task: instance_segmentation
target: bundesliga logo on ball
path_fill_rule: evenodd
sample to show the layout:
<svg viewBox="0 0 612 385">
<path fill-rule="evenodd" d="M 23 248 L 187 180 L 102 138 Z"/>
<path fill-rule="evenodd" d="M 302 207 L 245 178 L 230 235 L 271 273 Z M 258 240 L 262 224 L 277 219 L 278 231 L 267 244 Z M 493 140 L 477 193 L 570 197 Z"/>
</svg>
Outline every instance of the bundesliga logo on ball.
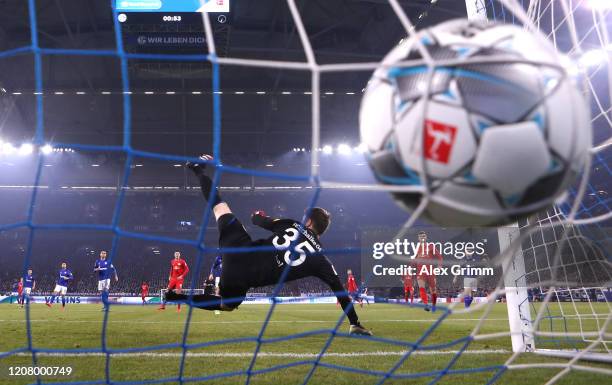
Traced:
<svg viewBox="0 0 612 385">
<path fill-rule="evenodd" d="M 362 141 L 367 145 L 369 163 L 377 179 L 387 185 L 413 186 L 413 190 L 393 193 L 395 199 L 404 207 L 414 211 L 427 193 L 430 200 L 423 214 L 425 218 L 447 225 L 466 226 L 505 224 L 547 207 L 571 185 L 584 167 L 592 139 L 589 111 L 584 98 L 563 64 L 566 60 L 541 33 L 510 25 L 462 20 L 454 20 L 423 30 L 404 40 L 387 55 L 370 80 L 361 103 L 360 128 Z"/>
</svg>

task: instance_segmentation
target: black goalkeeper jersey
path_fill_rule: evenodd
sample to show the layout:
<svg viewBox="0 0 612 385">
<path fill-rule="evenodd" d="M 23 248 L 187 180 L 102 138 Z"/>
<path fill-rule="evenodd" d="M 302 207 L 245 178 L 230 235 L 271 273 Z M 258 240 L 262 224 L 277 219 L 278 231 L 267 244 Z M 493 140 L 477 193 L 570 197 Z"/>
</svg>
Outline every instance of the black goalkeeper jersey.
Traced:
<svg viewBox="0 0 612 385">
<path fill-rule="evenodd" d="M 313 276 L 321 279 L 329 285 L 332 281 L 339 280 L 331 262 L 322 253 L 322 247 L 316 234 L 293 219 L 273 219 L 260 215 L 254 215 L 252 219 L 254 224 L 272 232 L 271 237 L 254 241 L 240 243 L 244 247 L 256 247 L 265 248 L 265 250 L 258 250 L 248 253 L 237 253 L 232 255 L 230 263 L 238 259 L 243 273 L 241 278 L 246 280 L 246 284 L 251 287 L 272 285 L 277 284 L 288 264 L 287 281 Z M 224 255 L 224 263 L 228 264 L 227 259 Z M 336 289 L 343 290 L 342 286 Z"/>
<path fill-rule="evenodd" d="M 272 232 L 269 238 L 253 241 L 244 227 L 233 214 L 227 214 L 218 219 L 220 231 L 219 245 L 224 248 L 222 273 L 220 283 L 220 294 L 225 299 L 239 299 L 233 303 L 235 307 L 239 304 L 250 288 L 277 284 L 282 276 L 284 271 L 288 269 L 285 282 L 307 277 L 317 277 L 327 284 L 337 297 L 352 324 L 358 324 L 358 318 L 339 278 L 332 264 L 322 253 L 322 247 L 316 234 L 296 221 L 289 219 L 274 219 L 261 215 L 253 215 L 252 220 L 254 224 Z M 245 248 L 260 248 L 245 252 Z"/>
</svg>

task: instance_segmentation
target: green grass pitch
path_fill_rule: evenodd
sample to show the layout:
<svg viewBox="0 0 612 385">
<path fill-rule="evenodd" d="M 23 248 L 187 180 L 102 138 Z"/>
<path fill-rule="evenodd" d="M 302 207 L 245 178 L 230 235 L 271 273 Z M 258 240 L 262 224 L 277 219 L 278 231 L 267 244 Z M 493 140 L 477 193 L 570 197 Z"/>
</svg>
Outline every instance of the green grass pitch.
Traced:
<svg viewBox="0 0 612 385">
<path fill-rule="evenodd" d="M 188 307 L 178 314 L 173 305 L 161 313 L 153 306 L 113 306 L 108 318 L 107 345 L 108 349 L 142 348 L 156 345 L 181 343 L 188 314 Z M 51 309 L 40 303 L 31 306 L 31 331 L 33 347 L 55 349 L 100 348 L 103 316 L 99 305 L 70 305 L 63 312 L 58 305 Z M 299 339 L 263 344 L 253 369 L 257 371 L 288 363 L 304 363 L 283 370 L 257 373 L 252 378 L 251 384 L 301 384 L 330 334 L 314 334 Z M 194 309 L 187 336 L 187 344 L 194 344 L 218 340 L 258 336 L 269 305 L 243 305 L 237 311 L 215 315 L 211 312 Z M 372 329 L 376 336 L 399 341 L 415 342 L 442 313 L 426 313 L 422 309 L 397 305 L 373 304 L 357 310 L 363 324 Z M 405 347 L 358 338 L 336 336 L 321 362 L 368 370 L 385 372 L 397 364 Z M 128 382 L 178 377 L 182 348 L 170 348 L 145 352 L 111 356 L 109 363 L 111 381 Z M 187 379 L 248 369 L 256 345 L 255 341 L 217 345 L 190 350 L 186 358 L 183 375 Z M 340 315 L 340 309 L 333 305 L 278 305 L 263 335 L 265 339 L 287 336 L 293 334 L 332 328 Z M 92 381 L 104 381 L 106 356 L 98 354 L 82 355 L 38 355 L 38 366 L 71 366 L 74 372 L 68 377 L 41 377 L 41 383 Z M 510 337 L 473 341 L 451 369 L 463 369 L 502 365 L 511 355 Z M 25 311 L 9 304 L 0 306 L 0 351 L 4 352 L 27 346 Z M 468 313 L 451 315 L 423 342 L 423 346 L 448 342 L 470 334 L 484 312 L 478 310 Z M 433 351 L 419 351 L 402 364 L 395 373 L 425 373 L 445 368 L 460 345 Z M 375 384 L 381 377 L 353 372 L 330 369 L 322 365 L 317 367 L 310 384 Z M 505 371 L 496 384 L 544 384 L 562 368 L 531 368 Z M 31 353 L 0 358 L 0 385 L 36 383 L 36 377 L 10 377 L 7 371 L 10 366 L 32 365 Z M 486 334 L 508 331 L 506 305 L 495 304 L 478 334 Z M 574 370 L 560 380 L 559 384 L 610 384 L 610 376 Z M 445 375 L 439 384 L 486 384 L 495 372 Z M 597 320 L 602 324 L 609 311 L 605 304 L 594 304 L 596 313 L 602 315 L 599 321 L 592 317 L 581 320 L 583 330 L 597 331 Z M 522 354 L 514 364 L 561 363 L 568 361 L 531 354 Z M 579 329 L 578 319 L 554 319 L 541 330 Z M 195 381 L 186 383 L 227 384 L 243 384 L 247 376 L 237 375 L 203 382 Z M 385 384 L 414 384 L 429 383 L 435 376 L 426 375 L 415 379 L 388 379 Z M 589 305 L 577 303 L 581 314 L 593 314 Z M 574 304 L 563 304 L 566 314 L 575 314 Z M 558 312 L 560 304 L 550 304 L 550 309 Z M 339 331 L 348 332 L 346 320 Z M 607 366 L 588 363 L 581 364 L 597 367 Z M 176 380 L 163 384 L 179 384 Z"/>
</svg>

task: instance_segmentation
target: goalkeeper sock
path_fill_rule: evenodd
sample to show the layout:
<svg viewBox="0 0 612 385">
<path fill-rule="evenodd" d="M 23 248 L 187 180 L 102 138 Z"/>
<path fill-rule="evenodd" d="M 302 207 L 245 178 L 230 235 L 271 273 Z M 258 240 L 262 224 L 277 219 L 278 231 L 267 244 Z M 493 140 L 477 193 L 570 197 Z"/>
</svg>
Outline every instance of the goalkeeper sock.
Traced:
<svg viewBox="0 0 612 385">
<path fill-rule="evenodd" d="M 426 294 L 425 288 L 419 288 L 419 291 L 421 299 L 423 303 L 424 304 L 428 304 L 428 300 L 427 293 Z"/>
<path fill-rule="evenodd" d="M 62 307 L 65 307 L 65 298 L 66 297 L 62 296 Z"/>
<path fill-rule="evenodd" d="M 200 182 L 201 190 L 205 200 L 208 201 L 211 196 L 212 186 L 212 180 L 206 175 L 201 172 L 196 174 Z M 216 188 L 212 197 L 212 208 L 218 204 L 223 202 Z"/>
</svg>

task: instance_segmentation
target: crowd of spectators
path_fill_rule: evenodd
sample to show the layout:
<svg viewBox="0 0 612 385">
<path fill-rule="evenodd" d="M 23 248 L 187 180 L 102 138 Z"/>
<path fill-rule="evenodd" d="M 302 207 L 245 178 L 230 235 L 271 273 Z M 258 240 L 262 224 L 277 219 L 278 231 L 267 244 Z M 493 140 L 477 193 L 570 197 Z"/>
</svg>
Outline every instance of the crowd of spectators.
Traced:
<svg viewBox="0 0 612 385">
<path fill-rule="evenodd" d="M 61 263 L 66 262 L 76 277 L 69 287 L 70 293 L 97 294 L 97 279 L 93 271 L 93 265 L 101 250 L 108 250 L 120 279 L 110 287 L 113 294 L 138 294 L 142 281 L 149 282 L 152 294 L 167 286 L 168 273 L 173 252 L 179 250 L 192 269 L 185 286 L 202 287 L 215 257 L 218 233 L 214 221 L 205 224 L 203 244 L 209 248 L 202 256 L 199 274 L 193 282 L 200 251 L 195 246 L 118 235 L 107 229 L 95 229 L 91 225 L 107 225 L 111 223 L 117 199 L 116 193 L 102 192 L 40 191 L 37 204 L 34 210 L 34 222 L 38 224 L 84 224 L 90 226 L 87 230 L 75 229 L 36 229 L 31 248 L 27 247 L 31 231 L 26 226 L 0 232 L 0 292 L 9 292 L 26 265 L 34 270 L 39 294 L 48 294 L 53 288 Z M 361 236 L 366 229 L 401 224 L 406 215 L 387 202 L 376 207 L 371 204 L 371 196 L 358 194 L 347 200 L 343 191 L 330 191 L 321 195 L 320 204 L 330 210 L 332 215 L 332 226 L 322 239 L 327 254 L 344 282 L 348 268 L 354 271 L 360 283 L 360 260 Z M 126 194 L 118 226 L 121 230 L 144 235 L 195 241 L 202 230 L 202 215 L 206 206 L 198 191 L 176 192 L 133 192 Z M 224 196 L 255 239 L 270 236 L 265 230 L 250 225 L 249 218 L 253 210 L 262 209 L 274 217 L 301 218 L 312 197 L 312 192 L 296 191 L 225 191 Z M 5 223 L 23 221 L 29 201 L 27 195 L 17 191 L 0 191 L 0 207 Z M 330 292 L 328 287 L 316 278 L 283 285 L 280 295 L 319 295 Z M 389 288 L 370 288 L 370 294 L 389 295 Z M 273 293 L 274 287 L 253 289 L 259 293 Z M 453 285 L 442 280 L 439 286 L 444 287 Z"/>
</svg>

